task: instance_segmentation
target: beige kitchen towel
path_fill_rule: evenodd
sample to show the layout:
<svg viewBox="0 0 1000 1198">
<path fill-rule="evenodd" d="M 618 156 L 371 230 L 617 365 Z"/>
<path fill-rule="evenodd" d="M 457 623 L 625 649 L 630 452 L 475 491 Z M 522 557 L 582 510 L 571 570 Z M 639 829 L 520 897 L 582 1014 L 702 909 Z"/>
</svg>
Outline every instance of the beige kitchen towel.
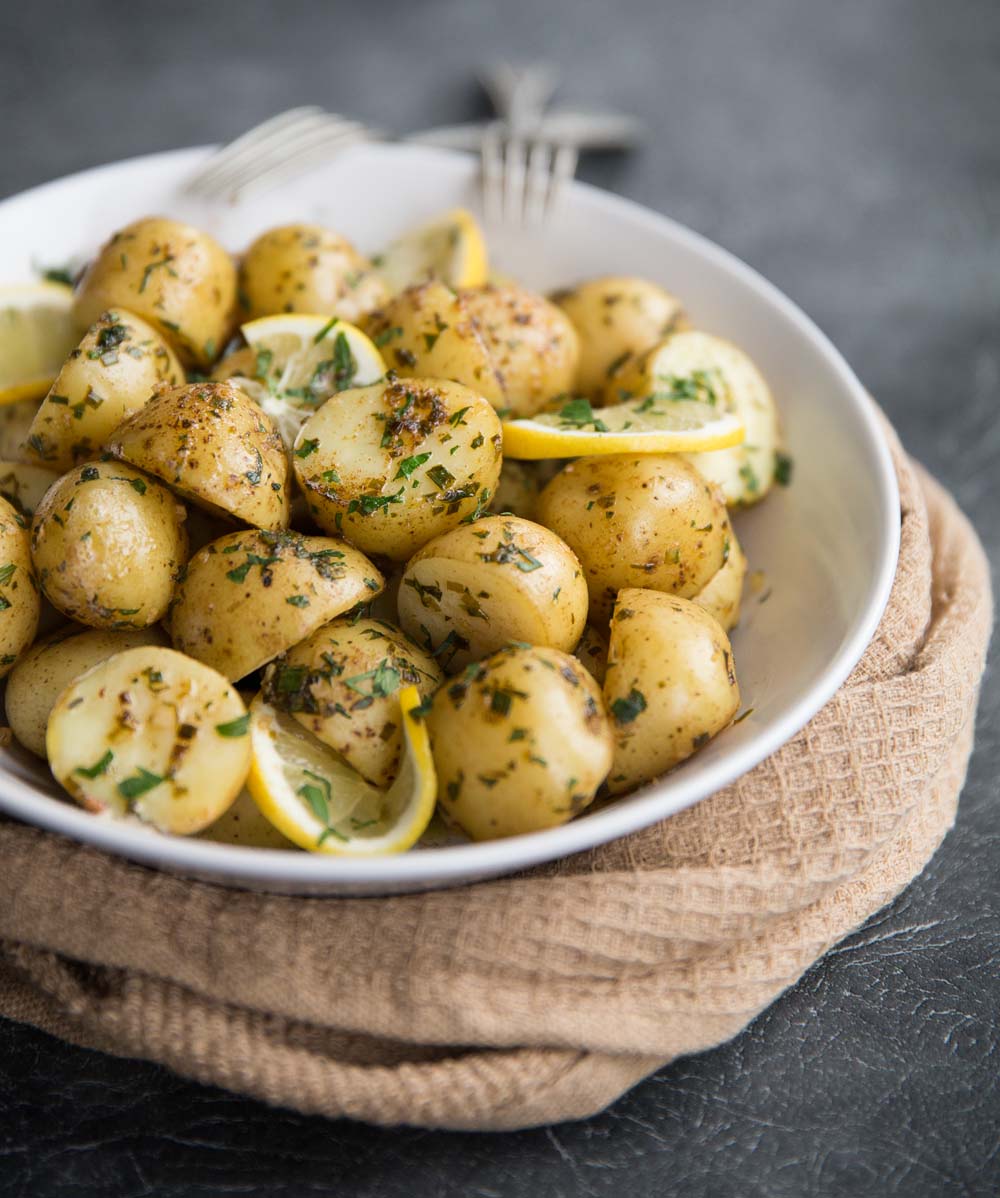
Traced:
<svg viewBox="0 0 1000 1198">
<path fill-rule="evenodd" d="M 948 496 L 893 444 L 902 494 L 902 549 L 893 594 L 876 636 L 846 684 L 798 736 L 738 782 L 657 827 L 521 876 L 428 894 L 359 900 L 282 897 L 228 890 L 151 871 L 14 822 L 0 822 L 0 1013 L 107 1052 L 161 1062 L 181 1074 L 307 1112 L 444 1128 L 509 1129 L 588 1116 L 669 1060 L 720 1043 L 739 1031 L 837 941 L 894 897 L 925 865 L 952 822 L 969 755 L 977 694 L 993 617 L 988 568 L 976 535 Z"/>
</svg>

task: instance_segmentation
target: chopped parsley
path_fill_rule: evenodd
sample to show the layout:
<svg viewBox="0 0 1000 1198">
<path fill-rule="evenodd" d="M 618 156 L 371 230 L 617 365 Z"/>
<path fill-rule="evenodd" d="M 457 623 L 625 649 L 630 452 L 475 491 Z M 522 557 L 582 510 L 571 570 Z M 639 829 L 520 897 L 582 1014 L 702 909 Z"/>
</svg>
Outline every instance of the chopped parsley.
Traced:
<svg viewBox="0 0 1000 1198">
<path fill-rule="evenodd" d="M 249 727 L 250 717 L 249 711 L 247 713 L 228 722 L 216 725 L 215 730 L 219 735 L 225 738 L 238 738 L 246 735 Z"/>
<path fill-rule="evenodd" d="M 636 689 L 632 688 L 627 698 L 617 698 L 610 704 L 615 721 L 620 725 L 631 723 L 646 709 L 647 705 L 644 695 Z"/>
<path fill-rule="evenodd" d="M 73 772 L 90 779 L 94 779 L 105 774 L 114 758 L 112 750 L 108 749 L 104 754 L 94 765 L 87 767 L 77 767 Z"/>
</svg>

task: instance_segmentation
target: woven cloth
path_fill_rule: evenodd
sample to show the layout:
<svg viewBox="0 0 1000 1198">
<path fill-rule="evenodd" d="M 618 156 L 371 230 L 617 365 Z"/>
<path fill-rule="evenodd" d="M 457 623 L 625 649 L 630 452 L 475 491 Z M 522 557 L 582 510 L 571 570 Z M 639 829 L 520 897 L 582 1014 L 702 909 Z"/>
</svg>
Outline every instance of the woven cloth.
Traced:
<svg viewBox="0 0 1000 1198">
<path fill-rule="evenodd" d="M 309 899 L 232 891 L 148 870 L 20 824 L 0 821 L 0 1012 L 80 1044 L 159 1062 L 186 1076 L 312 1113 L 447 1128 L 509 1129 L 587 1116 L 674 1057 L 704 1049 L 732 1037 L 835 943 L 894 897 L 923 868 L 953 821 L 971 747 L 973 717 L 992 619 L 989 573 L 977 536 L 946 493 L 893 445 L 902 497 L 902 551 L 891 599 L 876 636 L 845 685 L 798 736 L 738 782 L 658 826 L 526 875 L 448 891 L 380 899 Z"/>
</svg>

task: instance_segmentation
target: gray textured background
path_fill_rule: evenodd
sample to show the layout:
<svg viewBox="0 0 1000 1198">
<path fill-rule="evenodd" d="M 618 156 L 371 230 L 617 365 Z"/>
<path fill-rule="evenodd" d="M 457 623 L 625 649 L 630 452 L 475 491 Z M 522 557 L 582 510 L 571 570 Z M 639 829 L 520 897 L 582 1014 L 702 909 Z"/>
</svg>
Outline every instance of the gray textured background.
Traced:
<svg viewBox="0 0 1000 1198">
<path fill-rule="evenodd" d="M 73 170 L 141 152 L 227 138 L 281 107 L 314 101 L 399 132 L 480 114 L 472 68 L 491 56 L 550 56 L 566 71 L 563 98 L 631 111 L 645 119 L 652 135 L 644 152 L 626 161 L 589 159 L 581 174 L 683 220 L 745 258 L 797 300 L 832 337 L 896 422 L 906 444 L 952 487 L 997 557 L 1000 358 L 1000 6 L 993 0 L 722 0 L 552 0 L 491 5 L 479 0 L 384 0 L 380 4 L 240 3 L 10 3 L 0 0 L 0 193 L 8 194 Z M 957 827 L 924 876 L 888 910 L 835 951 L 733 1044 L 667 1068 L 607 1113 L 586 1123 L 501 1137 L 381 1131 L 305 1118 L 181 1081 L 158 1069 L 65 1047 L 39 1033 L 0 1023 L 0 1194 L 7 1195 L 445 1195 L 768 1195 L 993 1194 L 1000 1188 L 1000 1089 L 997 1078 L 1000 837 L 996 830 L 1000 697 L 992 674 L 985 685 L 978 744 Z"/>
</svg>

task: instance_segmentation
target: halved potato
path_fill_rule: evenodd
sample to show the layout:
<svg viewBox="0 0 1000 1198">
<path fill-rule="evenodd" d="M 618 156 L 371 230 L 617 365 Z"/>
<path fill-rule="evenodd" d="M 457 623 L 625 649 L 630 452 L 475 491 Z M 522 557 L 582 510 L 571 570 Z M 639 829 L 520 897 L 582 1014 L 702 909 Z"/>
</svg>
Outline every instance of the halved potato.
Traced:
<svg viewBox="0 0 1000 1198">
<path fill-rule="evenodd" d="M 43 466 L 16 461 L 0 461 L 0 495 L 10 503 L 26 520 L 30 520 L 46 491 L 59 477 L 59 472 Z"/>
<path fill-rule="evenodd" d="M 143 629 L 116 631 L 84 628 L 76 624 L 69 624 L 37 642 L 20 658 L 8 677 L 5 696 L 5 706 L 8 722 L 19 743 L 40 757 L 45 758 L 46 730 L 50 714 L 58 698 L 70 683 L 89 669 L 119 652 L 141 646 L 168 644 L 167 637 L 158 626 Z"/>
<path fill-rule="evenodd" d="M 32 560 L 26 521 L 7 500 L 0 498 L 0 678 L 7 675 L 25 648 L 30 645 L 36 633 L 40 611 L 40 597 Z"/>
<path fill-rule="evenodd" d="M 777 410 L 766 382 L 750 358 L 740 349 L 721 338 L 691 330 L 676 333 L 652 347 L 624 369 L 613 381 L 614 392 L 634 398 L 647 397 L 701 400 L 739 417 L 745 428 L 745 441 L 733 448 L 686 455 L 705 477 L 719 487 L 729 505 L 747 506 L 762 499 L 772 486 L 780 437 Z"/>
<path fill-rule="evenodd" d="M 26 453 L 33 459 L 61 472 L 99 455 L 110 436 L 128 415 L 142 407 L 160 384 L 177 385 L 186 379 L 181 363 L 152 326 L 121 308 L 103 313 L 66 360 L 34 418 L 26 440 Z"/>
<path fill-rule="evenodd" d="M 543 297 L 515 284 L 491 285 L 460 292 L 460 300 L 476 322 L 494 369 L 501 381 L 505 413 L 515 417 L 532 416 L 552 397 L 569 392 L 573 388 L 580 352 L 577 334 L 567 315 Z"/>
<path fill-rule="evenodd" d="M 730 521 L 719 493 L 677 454 L 643 455 L 612 455 L 578 459 L 565 467 L 544 489 L 538 501 L 538 519 L 562 537 L 581 561 L 590 590 L 592 621 L 607 620 L 619 588 L 638 585 L 685 596 L 696 595 L 723 566 Z"/>
<path fill-rule="evenodd" d="M 296 440 L 293 456 L 294 471 L 316 522 L 328 532 L 343 535 L 366 552 L 404 561 L 433 537 L 484 511 L 497 484 L 501 462 L 500 420 L 487 401 L 460 384 L 437 379 L 398 379 L 343 392 L 331 398 L 304 424 Z"/>
<path fill-rule="evenodd" d="M 509 648 L 472 667 L 461 678 L 438 689 L 427 719 L 439 785 L 439 810 L 447 821 L 477 841 L 532 832 L 562 824 L 589 806 L 612 764 L 613 744 L 611 729 L 598 686 L 574 658 L 551 648 Z"/>
<path fill-rule="evenodd" d="M 319 225 L 291 224 L 270 229 L 259 236 L 244 253 L 240 271 L 240 289 L 247 315 L 252 318 L 286 312 L 318 313 L 355 322 L 383 302 L 388 294 L 384 283 L 371 264 L 346 238 Z"/>
<path fill-rule="evenodd" d="M 214 514 L 228 515 L 258 528 L 281 529 L 288 526 L 287 456 L 281 439 L 269 418 L 243 391 L 229 382 L 191 384 L 159 392 L 120 426 L 108 444 L 111 454 L 161 479 L 182 495 Z"/>
<path fill-rule="evenodd" d="M 444 677 L 433 657 L 414 644 L 399 628 L 379 620 L 342 618 L 325 625 L 284 654 L 269 670 L 264 685 L 265 698 L 272 706 L 290 713 L 323 742 L 334 749 L 369 782 L 384 789 L 392 784 L 399 770 L 403 745 L 399 688 L 408 685 L 416 686 L 422 698 L 431 695 Z"/>
<path fill-rule="evenodd" d="M 236 270 L 232 258 L 210 235 L 187 224 L 160 217 L 146 217 L 116 232 L 88 267 L 78 287 L 74 307 L 75 320 L 83 328 L 95 323 L 105 311 L 123 308 L 149 322 L 177 351 L 183 362 L 205 368 L 213 362 L 225 344 L 233 326 L 236 296 Z"/>
<path fill-rule="evenodd" d="M 174 647 L 214 668 L 231 680 L 238 680 L 267 663 L 335 617 L 376 596 L 384 586 L 381 574 L 364 555 L 345 542 L 325 537 L 311 537 L 293 532 L 249 531 L 231 533 L 205 546 L 192 557 L 178 585 L 167 621 Z"/>
<path fill-rule="evenodd" d="M 626 588 L 620 592 L 611 623 L 610 648 L 603 695 L 612 719 L 615 741 L 614 761 L 607 784 L 612 794 L 620 794 L 655 778 L 689 757 L 732 721 L 740 699 L 730 642 L 716 619 L 691 601 L 650 589 Z"/>
<path fill-rule="evenodd" d="M 576 384 L 577 390 L 593 398 L 600 397 L 610 378 L 629 356 L 640 352 L 687 323 L 680 301 L 657 284 L 641 278 L 626 276 L 608 276 L 589 280 L 569 289 L 556 292 L 551 298 L 566 314 L 579 335 L 580 355 Z"/>
<path fill-rule="evenodd" d="M 166 612 L 176 580 L 187 557 L 184 507 L 164 484 L 126 464 L 104 460 L 71 470 L 49 489 L 36 510 L 31 529 L 31 550 L 41 587 L 52 604 L 68 618 L 91 627 L 109 629 L 145 627 L 160 620 Z"/>
<path fill-rule="evenodd" d="M 47 727 L 46 750 L 52 772 L 74 800 L 89 811 L 120 817 L 133 814 L 164 832 L 185 835 L 197 833 L 219 818 L 239 794 L 249 769 L 251 754 L 248 711 L 236 690 L 216 671 L 169 648 L 146 646 L 126 650 L 98 664 L 71 683 L 55 703 Z"/>
<path fill-rule="evenodd" d="M 579 561 L 565 542 L 544 526 L 513 516 L 487 516 L 434 538 L 409 560 L 397 598 L 400 623 L 413 638 L 433 652 L 451 673 L 514 642 L 547 646 L 566 652 L 573 651 L 582 633 L 588 611 L 588 590 Z"/>
<path fill-rule="evenodd" d="M 506 407 L 504 388 L 481 330 L 463 293 L 457 293 L 439 281 L 432 281 L 405 290 L 371 315 L 365 327 L 368 334 L 379 348 L 387 365 L 402 377 L 446 379 L 463 384 L 498 408 Z"/>
<path fill-rule="evenodd" d="M 693 598 L 693 602 L 714 616 L 727 633 L 736 626 L 739 619 L 743 586 L 748 562 L 734 533 L 731 529 L 725 549 L 725 558 L 723 566 L 703 588 Z"/>
</svg>

